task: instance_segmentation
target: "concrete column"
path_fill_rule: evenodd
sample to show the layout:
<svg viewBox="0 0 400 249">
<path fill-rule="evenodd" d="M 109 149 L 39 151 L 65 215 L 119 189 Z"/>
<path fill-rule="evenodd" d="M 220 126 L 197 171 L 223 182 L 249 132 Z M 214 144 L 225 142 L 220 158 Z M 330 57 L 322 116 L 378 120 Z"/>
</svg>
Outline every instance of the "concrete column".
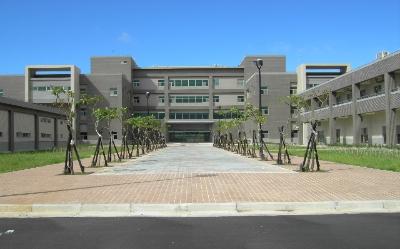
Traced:
<svg viewBox="0 0 400 249">
<path fill-rule="evenodd" d="M 395 137 L 394 137 L 396 132 L 395 129 L 396 129 L 395 124 L 395 113 L 393 109 L 391 107 L 391 92 L 394 86 L 394 75 L 389 73 L 385 73 L 384 75 L 384 79 L 385 101 L 385 114 L 386 136 L 386 145 L 389 146 L 393 146 L 395 141 Z"/>
<path fill-rule="evenodd" d="M 336 118 L 334 118 L 333 113 L 333 107 L 336 103 L 336 93 L 334 92 L 330 92 L 329 95 L 329 110 L 330 114 L 329 121 L 329 130 L 330 140 L 330 144 L 336 144 Z"/>
<path fill-rule="evenodd" d="M 34 139 L 35 137 L 34 144 L 34 149 L 37 150 L 39 149 L 39 119 L 38 114 L 34 114 Z"/>
<path fill-rule="evenodd" d="M 169 135 L 168 123 L 170 111 L 169 94 L 169 88 L 170 90 L 169 82 L 169 78 L 170 77 L 166 76 L 164 78 L 165 85 L 164 83 L 164 105 L 165 119 L 164 119 L 166 130 L 165 128 L 165 133 L 164 135 L 167 142 L 169 141 L 169 138 L 168 133 Z"/>
<path fill-rule="evenodd" d="M 58 146 L 58 119 L 56 118 L 54 118 L 54 136 L 53 134 L 54 138 L 54 147 L 57 148 Z"/>
<path fill-rule="evenodd" d="M 166 76 L 164 78 L 165 83 L 164 88 L 164 105 L 165 119 L 166 121 L 169 120 L 170 105 L 169 100 L 169 78 L 170 77 Z"/>
<path fill-rule="evenodd" d="M 14 121 L 14 112 L 13 110 L 9 110 L 8 113 L 8 117 L 9 125 L 8 129 L 9 135 L 8 133 L 9 137 L 8 139 L 9 145 L 9 150 L 10 152 L 14 152 L 15 150 L 15 138 Z"/>
<path fill-rule="evenodd" d="M 214 106 L 213 97 L 214 93 L 213 88 L 213 77 L 214 76 L 210 75 L 208 80 L 209 80 L 208 88 L 209 90 L 209 119 L 213 119 L 213 112 Z"/>
<path fill-rule="evenodd" d="M 352 84 L 352 99 L 353 103 L 352 107 L 353 127 L 353 144 L 360 144 L 360 139 L 361 139 L 360 135 L 361 129 L 361 117 L 358 113 L 357 115 L 357 101 L 360 96 L 360 90 L 359 85 L 355 84 Z"/>
</svg>

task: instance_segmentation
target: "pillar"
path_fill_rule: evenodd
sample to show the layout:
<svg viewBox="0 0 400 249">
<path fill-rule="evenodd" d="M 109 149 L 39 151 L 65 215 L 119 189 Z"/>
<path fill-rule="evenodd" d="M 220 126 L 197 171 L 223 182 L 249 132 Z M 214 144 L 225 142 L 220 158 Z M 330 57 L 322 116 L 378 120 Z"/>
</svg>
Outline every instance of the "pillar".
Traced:
<svg viewBox="0 0 400 249">
<path fill-rule="evenodd" d="M 8 137 L 9 147 L 8 145 L 10 153 L 15 151 L 15 137 L 14 120 L 14 112 L 13 110 L 9 110 L 8 113 L 9 128 L 8 131 L 9 139 Z"/>
<path fill-rule="evenodd" d="M 396 127 L 395 122 L 395 111 L 392 109 L 391 104 L 391 92 L 394 86 L 394 75 L 389 73 L 385 73 L 384 75 L 384 79 L 385 101 L 385 115 L 386 137 L 386 145 L 392 147 L 395 143 L 395 136 L 396 130 L 395 132 Z"/>
<path fill-rule="evenodd" d="M 357 115 L 357 100 L 359 99 L 360 95 L 360 89 L 358 84 L 352 84 L 352 97 L 353 103 L 352 107 L 353 127 L 353 145 L 360 144 L 360 139 L 361 139 L 360 135 L 361 129 L 361 117 L 358 113 Z"/>
<path fill-rule="evenodd" d="M 38 114 L 34 114 L 34 139 L 35 137 L 34 144 L 34 149 L 37 150 L 39 149 L 39 119 Z"/>
<path fill-rule="evenodd" d="M 329 110 L 330 114 L 329 119 L 329 130 L 330 140 L 330 144 L 336 144 L 336 119 L 333 114 L 333 107 L 336 103 L 336 93 L 334 92 L 330 92 L 329 95 Z"/>
</svg>

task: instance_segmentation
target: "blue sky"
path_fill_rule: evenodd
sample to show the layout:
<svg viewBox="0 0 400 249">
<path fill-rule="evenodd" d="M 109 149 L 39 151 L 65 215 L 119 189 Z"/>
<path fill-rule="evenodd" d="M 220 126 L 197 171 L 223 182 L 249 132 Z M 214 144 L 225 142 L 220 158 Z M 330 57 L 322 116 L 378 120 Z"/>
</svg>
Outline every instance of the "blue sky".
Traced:
<svg viewBox="0 0 400 249">
<path fill-rule="evenodd" d="M 256 1 L 250 0 L 242 1 L 226 0 L 178 1 L 123 1 L 119 0 L 107 1 L 72 1 L 34 1 L 0 0 L 0 74 L 23 74 L 25 64 L 75 64 L 84 72 L 90 72 L 90 56 L 99 55 L 131 55 L 140 66 L 167 65 L 218 65 L 237 66 L 245 55 L 258 54 L 282 54 L 287 56 L 287 71 L 294 71 L 297 65 L 303 63 L 349 63 L 356 67 L 374 60 L 376 52 L 383 50 L 391 51 L 400 50 L 400 0 L 360 1 L 313 1 L 309 0 L 297 1 Z"/>
</svg>

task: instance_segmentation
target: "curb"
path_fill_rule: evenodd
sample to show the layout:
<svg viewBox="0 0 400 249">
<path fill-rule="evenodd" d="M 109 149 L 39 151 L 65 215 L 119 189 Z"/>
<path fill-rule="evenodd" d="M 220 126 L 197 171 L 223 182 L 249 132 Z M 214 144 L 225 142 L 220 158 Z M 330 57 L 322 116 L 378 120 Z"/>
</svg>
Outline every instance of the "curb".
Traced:
<svg viewBox="0 0 400 249">
<path fill-rule="evenodd" d="M 374 201 L 336 201 L 314 202 L 260 202 L 204 203 L 155 204 L 128 203 L 122 204 L 34 204 L 30 205 L 0 204 L 0 217 L 6 218 L 9 217 L 208 217 L 231 216 L 279 215 L 307 215 L 340 214 L 375 213 L 400 213 L 400 200 L 378 200 Z"/>
</svg>

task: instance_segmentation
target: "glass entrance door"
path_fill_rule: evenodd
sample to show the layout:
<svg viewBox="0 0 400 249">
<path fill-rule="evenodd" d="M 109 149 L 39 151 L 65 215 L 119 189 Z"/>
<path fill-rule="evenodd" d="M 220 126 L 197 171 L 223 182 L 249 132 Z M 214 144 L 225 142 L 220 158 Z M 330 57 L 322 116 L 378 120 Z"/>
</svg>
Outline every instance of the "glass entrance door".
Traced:
<svg viewBox="0 0 400 249">
<path fill-rule="evenodd" d="M 210 142 L 210 131 L 172 131 L 174 132 L 169 132 L 169 141 L 172 142 L 180 142 L 191 143 L 191 142 L 195 143 L 204 142 Z"/>
</svg>

